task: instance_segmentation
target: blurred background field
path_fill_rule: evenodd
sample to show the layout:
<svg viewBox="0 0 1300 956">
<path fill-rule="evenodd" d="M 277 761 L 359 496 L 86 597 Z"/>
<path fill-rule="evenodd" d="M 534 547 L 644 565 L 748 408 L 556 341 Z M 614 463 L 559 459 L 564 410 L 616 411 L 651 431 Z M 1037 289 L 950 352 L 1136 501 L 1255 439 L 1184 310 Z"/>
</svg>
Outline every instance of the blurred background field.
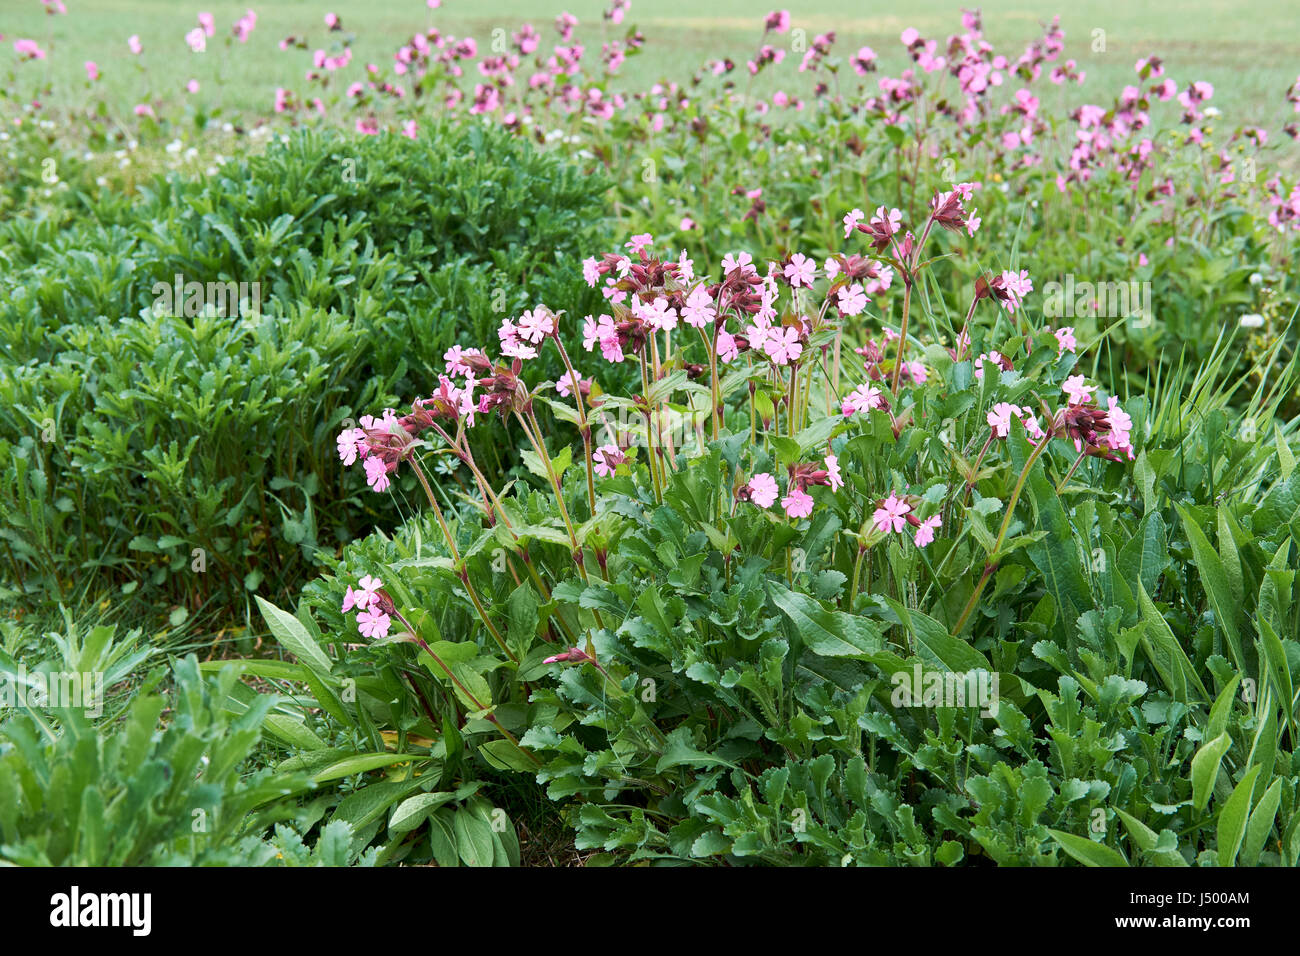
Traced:
<svg viewBox="0 0 1300 956">
<path fill-rule="evenodd" d="M 204 89 L 202 100 L 235 111 L 269 111 L 276 86 L 299 87 L 311 55 L 301 50 L 280 51 L 278 43 L 287 36 L 305 37 L 312 50 L 352 32 L 357 61 L 385 65 L 414 31 L 433 27 L 460 37 L 474 37 L 484 53 L 497 29 L 509 34 L 528 21 L 541 32 L 544 45 L 554 41 L 553 19 L 562 8 L 578 18 L 580 39 L 592 42 L 605 5 L 597 0 L 575 0 L 561 7 L 546 0 L 448 0 L 430 11 L 421 0 L 349 3 L 338 0 L 282 0 L 252 4 L 187 0 L 67 0 L 68 16 L 46 16 L 39 1 L 6 0 L 0 26 L 12 61 L 11 40 L 31 37 L 53 54 L 20 70 L 19 91 L 29 92 L 37 78 L 55 82 L 54 108 L 78 105 L 90 93 L 82 63 L 92 59 L 104 74 L 93 95 L 107 94 L 109 108 L 125 112 L 150 94 L 174 102 L 186 99 L 183 84 L 196 78 Z M 1200 0 L 1176 4 L 1121 2 L 1024 3 L 995 1 L 982 3 L 986 38 L 1011 59 L 1058 13 L 1066 36 L 1065 54 L 1089 74 L 1085 86 L 1057 88 L 1065 104 L 1075 104 L 1113 95 L 1133 79 L 1133 65 L 1141 56 L 1160 55 L 1179 86 L 1205 79 L 1216 87 L 1215 106 L 1238 119 L 1276 131 L 1286 115 L 1282 97 L 1300 69 L 1300 4 L 1284 0 L 1229 3 Z M 634 91 L 666 77 L 680 79 L 710 60 L 729 57 L 742 64 L 759 44 L 764 7 L 742 0 L 665 0 L 657 4 L 635 3 L 622 26 L 608 28 L 610 38 L 635 24 L 647 38 L 642 55 L 628 59 L 617 86 Z M 793 27 L 814 35 L 834 30 L 842 54 L 869 44 L 880 56 L 880 70 L 895 75 L 906 63 L 898 35 L 909 25 L 928 37 L 942 38 L 960 30 L 960 9 L 944 0 L 917 0 L 893 7 L 882 3 L 815 0 L 790 6 Z M 200 11 L 212 12 L 221 27 L 203 55 L 190 52 L 183 39 Z M 224 31 L 251 6 L 258 24 L 246 45 L 228 56 Z M 799 87 L 796 56 L 765 72 L 755 90 Z M 329 11 L 341 17 L 344 34 L 328 34 L 322 20 Z M 145 51 L 138 59 L 127 52 L 127 36 L 140 36 Z M 789 34 L 768 41 L 790 45 Z"/>
</svg>

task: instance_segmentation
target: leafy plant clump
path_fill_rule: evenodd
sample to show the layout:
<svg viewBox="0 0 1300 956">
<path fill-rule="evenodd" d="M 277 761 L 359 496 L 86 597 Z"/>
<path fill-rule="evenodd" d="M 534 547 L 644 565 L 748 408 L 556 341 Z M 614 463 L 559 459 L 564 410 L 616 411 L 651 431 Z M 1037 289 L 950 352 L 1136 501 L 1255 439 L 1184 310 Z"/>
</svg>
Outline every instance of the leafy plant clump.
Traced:
<svg viewBox="0 0 1300 956">
<path fill-rule="evenodd" d="M 324 456 L 330 433 L 356 415 L 354 402 L 385 403 L 440 366 L 443 352 L 469 333 L 459 315 L 489 316 L 521 305 L 528 295 L 582 295 L 580 282 L 562 276 L 557 265 L 593 227 L 603 183 L 490 127 L 430 129 L 417 143 L 399 137 L 350 141 L 336 134 L 304 132 L 207 180 L 159 179 L 132 205 L 103 194 L 74 228 L 61 230 L 37 219 L 7 221 L 3 317 L 5 359 L 0 364 L 0 503 L 4 585 L 30 606 L 83 593 L 143 587 L 170 600 L 174 622 L 262 587 L 283 590 L 378 512 L 349 495 Z M 491 460 L 494 470 L 514 465 L 508 454 Z"/>
<path fill-rule="evenodd" d="M 844 236 L 858 243 L 821 264 L 797 252 L 760 270 L 747 254 L 727 255 L 715 277 L 698 275 L 689 257 L 659 257 L 648 234 L 584 263 L 584 277 L 606 297 L 604 311 L 583 320 L 539 305 L 500 325 L 498 351 L 453 349 L 434 393 L 339 433 L 338 454 L 378 493 L 409 471 L 427 492 L 428 514 L 393 539 L 374 538 L 348 549 L 331 577 L 308 588 L 296 621 L 322 621 L 309 651 L 330 678 L 388 682 L 334 719 L 388 722 L 413 758 L 467 748 L 489 780 L 513 771 L 533 777 L 562 808 L 581 848 L 625 860 L 841 864 L 1063 863 L 1294 862 L 1298 848 L 1289 739 L 1296 657 L 1276 629 L 1294 627 L 1289 560 L 1294 460 L 1235 457 L 1219 469 L 1259 494 L 1258 533 L 1239 507 L 1222 508 L 1217 550 L 1178 498 L 1203 495 L 1163 448 L 1174 425 L 1144 397 L 1107 395 L 1076 368 L 1081 357 L 1071 329 L 1037 326 L 1022 307 L 1033 282 L 1025 271 L 976 278 L 964 321 L 946 344 L 915 335 L 933 324 L 916 290 L 936 255 L 976 230 L 972 183 L 933 196 L 927 216 L 910 229 L 899 209 L 846 216 Z M 490 415 L 513 423 L 531 479 L 502 488 L 478 465 L 478 430 Z M 901 283 L 904 304 L 898 329 L 869 312 L 867 284 Z M 439 499 L 428 462 L 449 453 L 470 490 L 458 504 Z M 1168 556 L 1182 539 L 1198 554 L 1199 584 Z M 558 353 L 566 372 L 557 382 L 531 374 L 543 351 Z M 598 381 L 629 366 L 640 388 L 605 392 Z M 1253 413 L 1267 419 L 1281 392 L 1252 398 Z M 568 436 L 539 427 L 541 407 L 569 426 Z M 390 827 L 386 851 L 413 838 Z M 1235 611 L 1257 595 L 1253 622 Z"/>
</svg>

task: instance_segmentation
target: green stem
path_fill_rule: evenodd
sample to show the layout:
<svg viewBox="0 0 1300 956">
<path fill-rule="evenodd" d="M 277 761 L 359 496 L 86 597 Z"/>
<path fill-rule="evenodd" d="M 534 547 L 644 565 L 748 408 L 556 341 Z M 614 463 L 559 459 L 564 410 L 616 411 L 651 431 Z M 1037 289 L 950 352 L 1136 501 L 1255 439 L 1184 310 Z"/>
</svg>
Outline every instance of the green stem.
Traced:
<svg viewBox="0 0 1300 956">
<path fill-rule="evenodd" d="M 990 560 L 986 564 L 982 575 L 956 624 L 953 629 L 953 634 L 960 634 L 966 622 L 970 616 L 988 580 L 997 567 L 996 563 L 999 551 L 1011 522 L 1016 504 L 1032 467 L 1050 442 L 1052 437 L 1049 432 L 1034 448 L 1019 476 L 1011 496 L 993 548 L 989 554 Z"/>
</svg>

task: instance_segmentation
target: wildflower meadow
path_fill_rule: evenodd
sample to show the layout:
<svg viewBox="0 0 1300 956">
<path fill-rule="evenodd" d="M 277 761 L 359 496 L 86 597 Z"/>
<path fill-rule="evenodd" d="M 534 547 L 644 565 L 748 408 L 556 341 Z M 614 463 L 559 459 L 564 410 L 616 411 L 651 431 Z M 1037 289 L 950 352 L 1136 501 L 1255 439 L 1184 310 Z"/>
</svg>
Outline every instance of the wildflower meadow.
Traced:
<svg viewBox="0 0 1300 956">
<path fill-rule="evenodd" d="M 0 860 L 29 867 L 590 867 L 1273 868 L 1300 864 L 1300 469 L 1300 280 L 1300 13 L 1262 1 L 1252 16 L 1202 9 L 880 7 L 812 2 L 804 9 L 549 1 L 221 4 L 12 0 L 0 16 Z"/>
</svg>

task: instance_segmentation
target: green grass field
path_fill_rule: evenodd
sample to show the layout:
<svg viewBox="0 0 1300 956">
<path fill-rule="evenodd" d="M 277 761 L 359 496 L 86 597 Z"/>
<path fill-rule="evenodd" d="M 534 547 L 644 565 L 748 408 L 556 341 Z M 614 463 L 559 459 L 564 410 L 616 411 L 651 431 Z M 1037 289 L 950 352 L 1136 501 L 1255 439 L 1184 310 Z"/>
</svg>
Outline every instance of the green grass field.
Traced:
<svg viewBox="0 0 1300 956">
<path fill-rule="evenodd" d="M 514 31 L 524 21 L 536 25 L 546 45 L 554 41 L 553 18 L 563 9 L 579 17 L 578 38 L 593 47 L 606 29 L 612 38 L 634 23 L 647 37 L 643 55 L 629 60 L 619 86 L 637 90 L 660 78 L 682 80 L 707 60 L 729 56 L 741 63 L 758 45 L 765 8 L 740 0 L 635 2 L 622 27 L 601 24 L 602 3 L 586 0 L 558 4 L 543 0 L 449 0 L 432 12 L 419 0 L 360 5 L 332 0 L 290 0 L 252 5 L 259 18 L 249 43 L 224 46 L 231 24 L 248 9 L 248 4 L 186 0 L 70 0 L 67 16 L 47 16 L 33 0 L 4 12 L 0 25 L 20 93 L 29 98 L 47 80 L 55 85 L 46 106 L 65 108 L 84 105 L 90 92 L 83 65 L 87 59 L 98 63 L 109 110 L 126 115 L 137 101 L 160 98 L 166 103 L 186 98 L 181 88 L 191 77 L 203 84 L 198 100 L 234 111 L 268 111 L 277 85 L 301 89 L 310 56 L 304 51 L 281 52 L 277 43 L 287 35 L 305 36 L 312 48 L 329 45 L 323 14 L 335 11 L 354 38 L 355 61 L 342 75 L 349 81 L 359 76 L 364 62 L 389 65 L 394 51 L 413 31 L 433 26 L 457 36 L 472 36 L 486 50 L 496 30 Z M 1215 104 L 1231 123 L 1250 122 L 1276 131 L 1288 117 L 1283 95 L 1300 70 L 1300 5 L 1282 0 L 1232 4 L 1210 0 L 1162 5 L 1095 0 L 1068 4 L 997 2 L 983 4 L 986 37 L 1012 60 L 1040 33 L 1040 24 L 1058 13 L 1067 36 L 1066 54 L 1089 74 L 1084 88 L 1062 91 L 1068 102 L 1108 102 L 1133 76 L 1132 66 L 1140 56 L 1161 55 L 1179 87 L 1199 78 L 1215 84 Z M 881 68 L 894 75 L 906 65 L 897 36 L 908 25 L 937 40 L 961 30 L 958 6 L 943 0 L 919 0 L 891 10 L 887 4 L 812 0 L 789 5 L 794 26 L 813 34 L 835 30 L 838 53 L 849 54 L 865 43 L 881 54 Z M 192 54 L 183 39 L 201 9 L 214 13 L 218 29 L 205 54 Z M 807 78 L 797 74 L 798 56 L 791 56 L 763 77 L 765 87 L 805 91 Z M 11 42 L 31 37 L 50 52 L 46 60 L 16 65 Z M 146 49 L 139 59 L 128 54 L 126 38 L 138 33 Z"/>
</svg>

